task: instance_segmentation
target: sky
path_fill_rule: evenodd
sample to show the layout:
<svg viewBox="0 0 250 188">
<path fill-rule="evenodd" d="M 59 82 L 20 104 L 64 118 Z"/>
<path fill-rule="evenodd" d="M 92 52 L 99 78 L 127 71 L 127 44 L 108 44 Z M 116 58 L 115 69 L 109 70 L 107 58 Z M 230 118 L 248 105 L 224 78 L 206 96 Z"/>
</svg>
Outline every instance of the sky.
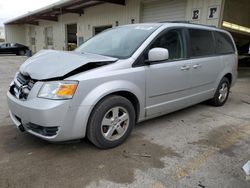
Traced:
<svg viewBox="0 0 250 188">
<path fill-rule="evenodd" d="M 3 26 L 3 23 L 10 19 L 12 19 L 16 17 L 27 13 L 43 7 L 54 3 L 60 0 L 0 0 L 0 26 Z"/>
</svg>

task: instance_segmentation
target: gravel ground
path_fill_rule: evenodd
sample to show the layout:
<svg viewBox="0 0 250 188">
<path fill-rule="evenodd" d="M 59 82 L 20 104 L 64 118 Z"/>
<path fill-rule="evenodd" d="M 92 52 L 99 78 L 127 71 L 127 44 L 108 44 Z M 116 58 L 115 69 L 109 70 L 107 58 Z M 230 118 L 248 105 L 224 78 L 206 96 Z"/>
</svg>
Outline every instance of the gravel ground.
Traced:
<svg viewBox="0 0 250 188">
<path fill-rule="evenodd" d="M 18 131 L 10 120 L 6 100 L 6 94 L 9 84 L 18 68 L 26 58 L 13 56 L 0 56 L 0 183 L 0 188 L 11 187 L 35 188 L 52 187 L 126 187 L 161 188 L 165 187 L 182 188 L 202 188 L 206 187 L 215 188 L 250 188 L 250 183 L 241 168 L 250 158 L 250 68 L 245 68 L 240 71 L 240 77 L 232 91 L 228 101 L 224 107 L 215 108 L 202 103 L 186 109 L 141 123 L 135 128 L 131 136 L 122 146 L 109 150 L 100 150 L 96 148 L 86 140 L 78 142 L 55 144 L 48 143 L 30 135 Z"/>
</svg>

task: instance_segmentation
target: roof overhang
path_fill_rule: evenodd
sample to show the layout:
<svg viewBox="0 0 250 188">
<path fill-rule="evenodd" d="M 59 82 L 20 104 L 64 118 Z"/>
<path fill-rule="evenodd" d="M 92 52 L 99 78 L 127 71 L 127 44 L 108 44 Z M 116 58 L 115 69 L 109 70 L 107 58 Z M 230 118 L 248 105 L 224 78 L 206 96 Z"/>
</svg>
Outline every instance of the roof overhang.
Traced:
<svg viewBox="0 0 250 188">
<path fill-rule="evenodd" d="M 109 3 L 121 5 L 125 5 L 125 0 L 62 0 L 58 2 L 48 6 L 29 13 L 21 16 L 9 21 L 5 22 L 5 25 L 16 24 L 26 24 L 39 25 L 39 20 L 45 20 L 57 22 L 58 20 L 58 16 L 68 13 L 72 13 L 81 15 L 84 14 L 84 9 L 105 3 Z"/>
</svg>

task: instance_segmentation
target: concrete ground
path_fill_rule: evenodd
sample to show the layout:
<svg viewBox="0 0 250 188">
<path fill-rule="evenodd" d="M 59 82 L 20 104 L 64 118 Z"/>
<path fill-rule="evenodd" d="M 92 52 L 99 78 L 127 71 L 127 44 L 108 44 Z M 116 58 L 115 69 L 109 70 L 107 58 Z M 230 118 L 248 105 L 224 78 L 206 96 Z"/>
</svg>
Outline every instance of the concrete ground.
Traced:
<svg viewBox="0 0 250 188">
<path fill-rule="evenodd" d="M 11 187 L 35 188 L 52 187 L 128 187 L 161 188 L 165 187 L 182 188 L 250 188 L 250 183 L 241 168 L 250 158 L 250 69 L 242 69 L 239 80 L 233 89 L 228 101 L 224 107 L 217 108 L 201 104 L 167 115 L 141 123 L 135 128 L 130 138 L 122 146 L 109 150 L 100 150 L 96 148 L 86 140 L 77 143 L 53 144 L 43 141 L 26 133 L 19 132 L 10 120 L 6 103 L 6 93 L 9 84 L 18 68 L 26 57 L 6 56 L 0 56 L 0 63 L 0 179 L 0 188 Z"/>
</svg>

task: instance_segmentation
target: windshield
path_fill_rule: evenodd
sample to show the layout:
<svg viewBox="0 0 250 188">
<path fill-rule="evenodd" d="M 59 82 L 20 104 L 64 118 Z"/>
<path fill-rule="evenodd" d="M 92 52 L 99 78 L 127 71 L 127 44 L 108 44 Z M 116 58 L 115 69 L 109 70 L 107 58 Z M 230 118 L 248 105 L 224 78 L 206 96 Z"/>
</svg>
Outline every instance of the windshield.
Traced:
<svg viewBox="0 0 250 188">
<path fill-rule="evenodd" d="M 132 26 L 119 27 L 109 30 L 106 31 L 99 34 L 87 41 L 78 48 L 76 50 L 77 52 L 84 53 L 90 53 L 114 57 L 118 58 L 123 59 L 130 57 L 141 45 L 141 44 L 159 27 L 150 25 L 145 26 L 135 25 L 130 25 Z"/>
</svg>

